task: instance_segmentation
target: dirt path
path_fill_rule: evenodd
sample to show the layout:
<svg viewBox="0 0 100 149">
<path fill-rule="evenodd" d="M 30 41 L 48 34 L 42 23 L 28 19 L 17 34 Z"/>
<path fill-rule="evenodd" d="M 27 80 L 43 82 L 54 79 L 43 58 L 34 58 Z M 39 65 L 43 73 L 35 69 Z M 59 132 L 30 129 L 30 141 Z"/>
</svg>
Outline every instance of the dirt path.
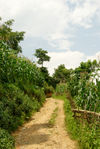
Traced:
<svg viewBox="0 0 100 149">
<path fill-rule="evenodd" d="M 64 122 L 64 116 L 63 105 L 63 101 L 59 100 L 56 100 L 51 98 L 49 99 L 48 99 L 44 105 L 45 106 L 41 108 L 40 112 L 38 112 L 32 117 L 31 121 L 26 124 L 21 128 L 14 134 L 16 142 L 16 149 L 77 149 L 75 141 L 72 141 L 69 137 L 65 129 Z M 54 127 L 50 128 L 48 125 L 48 121 L 49 121 L 53 112 L 55 108 L 56 108 L 58 107 L 57 115 Z"/>
</svg>

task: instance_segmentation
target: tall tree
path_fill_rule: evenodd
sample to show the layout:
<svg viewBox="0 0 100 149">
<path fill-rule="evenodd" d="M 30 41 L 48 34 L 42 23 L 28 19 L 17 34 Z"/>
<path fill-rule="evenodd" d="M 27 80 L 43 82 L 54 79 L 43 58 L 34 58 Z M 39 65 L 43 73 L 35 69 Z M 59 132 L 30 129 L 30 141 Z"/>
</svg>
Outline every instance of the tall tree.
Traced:
<svg viewBox="0 0 100 149">
<path fill-rule="evenodd" d="M 63 83 L 67 82 L 68 78 L 69 80 L 70 72 L 71 70 L 66 69 L 64 64 L 60 64 L 62 65 L 59 65 L 57 69 L 55 69 L 55 71 L 53 75 L 53 77 L 59 84 L 59 82 Z"/>
<path fill-rule="evenodd" d="M 47 51 L 42 49 L 43 48 L 39 48 L 38 50 L 37 48 L 34 55 L 37 57 L 38 60 L 37 63 L 41 65 L 42 65 L 43 68 L 43 63 L 46 61 L 50 61 L 50 58 L 47 54 L 49 53 Z"/>
<path fill-rule="evenodd" d="M 19 31 L 14 32 L 11 27 L 12 27 L 14 20 L 9 20 L 5 22 L 0 24 L 0 40 L 1 40 L 7 43 L 8 46 L 12 49 L 16 51 L 16 53 L 22 52 L 21 46 L 19 45 L 20 41 L 22 41 L 24 38 L 24 33 L 26 32 L 17 32 Z M 2 20 L 0 17 L 0 22 Z"/>
</svg>

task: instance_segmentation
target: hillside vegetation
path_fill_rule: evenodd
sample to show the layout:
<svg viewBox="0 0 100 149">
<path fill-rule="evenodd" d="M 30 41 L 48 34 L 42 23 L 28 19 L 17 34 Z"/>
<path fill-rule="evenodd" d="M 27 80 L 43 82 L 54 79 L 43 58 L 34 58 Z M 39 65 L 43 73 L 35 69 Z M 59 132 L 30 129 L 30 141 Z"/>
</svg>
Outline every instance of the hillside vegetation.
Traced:
<svg viewBox="0 0 100 149">
<path fill-rule="evenodd" d="M 13 31 L 12 29 L 13 20 L 8 21 L 0 24 L 0 149 L 15 149 L 15 143 L 14 139 L 10 134 L 20 126 L 27 120 L 29 120 L 31 116 L 34 112 L 39 111 L 40 107 L 44 104 L 46 97 L 50 97 L 55 90 L 56 96 L 64 96 L 65 106 L 64 105 L 67 124 L 71 126 L 70 133 L 76 136 L 78 132 L 79 137 L 76 137 L 84 149 L 97 149 L 100 144 L 100 140 L 98 138 L 98 128 L 96 123 L 89 125 L 87 123 L 82 125 L 76 121 L 73 115 L 71 107 L 78 109 L 91 111 L 99 113 L 100 111 L 100 60 L 98 63 L 96 60 L 92 61 L 88 60 L 87 62 L 82 62 L 78 68 L 72 69 L 68 69 L 63 65 L 58 66 L 54 73 L 52 77 L 49 74 L 48 70 L 43 65 L 45 61 L 51 61 L 47 51 L 42 49 L 36 49 L 35 54 L 39 66 L 37 66 L 35 62 L 30 61 L 29 59 L 21 55 L 22 49 L 20 46 L 20 42 L 24 39 L 24 32 Z M 84 131 L 82 134 L 81 128 L 85 128 Z M 66 98 L 70 99 L 70 103 Z M 88 129 L 88 133 L 86 133 Z"/>
<path fill-rule="evenodd" d="M 97 62 L 95 59 L 93 62 L 89 61 L 87 62 L 81 63 L 79 67 L 74 70 L 68 70 L 63 66 L 65 65 L 60 65 L 56 70 L 54 75 L 55 79 L 59 82 L 56 87 L 55 96 L 53 97 L 59 98 L 64 100 L 64 107 L 66 118 L 65 120 L 67 131 L 71 134 L 72 138 L 78 140 L 79 143 L 81 148 L 84 149 L 98 149 L 100 146 L 100 139 L 99 135 L 100 129 L 99 125 L 100 121 L 100 115 L 97 120 L 97 118 L 95 118 L 95 114 L 100 113 L 100 62 Z M 85 112 L 86 114 L 87 110 L 91 113 L 94 112 L 98 112 L 89 116 L 89 119 L 85 113 L 85 115 L 81 115 L 80 110 L 78 113 L 78 117 L 80 118 L 74 117 L 73 109 L 82 110 L 84 110 L 84 114 Z"/>
<path fill-rule="evenodd" d="M 40 68 L 39 68 L 32 62 L 23 56 L 19 56 L 21 51 L 21 47 L 19 45 L 20 41 L 24 39 L 23 38 L 24 33 L 22 32 L 13 32 L 11 28 L 11 27 L 13 20 L 9 20 L 0 26 L 0 149 L 9 149 L 14 148 L 14 139 L 8 134 L 10 133 L 18 128 L 18 126 L 23 125 L 24 121 L 29 119 L 33 112 L 38 111 L 43 104 L 45 100 L 45 98 L 46 86 L 49 90 L 48 83 L 49 82 L 46 83 L 44 75 Z M 48 76 L 49 78 L 49 73 Z"/>
</svg>

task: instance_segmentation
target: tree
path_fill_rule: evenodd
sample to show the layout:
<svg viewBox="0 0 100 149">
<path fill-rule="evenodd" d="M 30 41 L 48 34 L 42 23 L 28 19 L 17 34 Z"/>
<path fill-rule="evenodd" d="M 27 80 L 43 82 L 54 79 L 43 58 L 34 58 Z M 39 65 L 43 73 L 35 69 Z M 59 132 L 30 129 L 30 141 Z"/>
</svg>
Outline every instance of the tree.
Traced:
<svg viewBox="0 0 100 149">
<path fill-rule="evenodd" d="M 69 78 L 70 74 L 70 70 L 66 69 L 64 64 L 60 64 L 62 65 L 59 65 L 57 69 L 55 69 L 55 71 L 53 75 L 53 77 L 59 84 L 59 82 L 63 83 L 67 82 L 67 81 Z"/>
<path fill-rule="evenodd" d="M 43 68 L 43 63 L 46 61 L 50 61 L 50 57 L 46 54 L 49 53 L 47 51 L 42 49 L 43 48 L 38 48 L 40 49 L 36 49 L 36 51 L 34 55 L 38 58 L 38 59 L 37 63 L 41 65 L 42 65 Z"/>
<path fill-rule="evenodd" d="M 8 46 L 12 49 L 16 51 L 16 53 L 22 52 L 21 46 L 19 45 L 20 41 L 22 41 L 24 38 L 24 33 L 26 32 L 21 32 L 15 31 L 17 32 L 12 31 L 11 25 L 12 27 L 14 20 L 9 20 L 5 22 L 0 24 L 0 40 L 1 40 L 6 43 L 7 43 Z M 2 20 L 0 17 L 0 22 Z"/>
<path fill-rule="evenodd" d="M 83 76 L 87 77 L 88 80 L 90 78 L 90 74 L 94 72 L 98 67 L 99 69 L 99 63 L 95 60 L 91 61 L 89 60 L 86 62 L 81 62 L 79 67 L 78 68 L 74 68 L 76 69 L 74 70 L 78 77 L 80 78 L 81 77 L 85 77 Z"/>
<path fill-rule="evenodd" d="M 42 74 L 44 78 L 46 83 L 47 83 L 48 86 L 53 86 L 55 88 L 57 83 L 55 79 L 49 75 L 48 69 L 45 67 L 43 67 L 43 63 L 46 61 L 50 61 L 50 58 L 47 54 L 48 52 L 40 48 L 41 49 L 36 49 L 36 51 L 34 55 L 38 58 L 38 62 L 37 60 L 38 64 L 42 65 L 42 67 L 40 69 Z"/>
</svg>

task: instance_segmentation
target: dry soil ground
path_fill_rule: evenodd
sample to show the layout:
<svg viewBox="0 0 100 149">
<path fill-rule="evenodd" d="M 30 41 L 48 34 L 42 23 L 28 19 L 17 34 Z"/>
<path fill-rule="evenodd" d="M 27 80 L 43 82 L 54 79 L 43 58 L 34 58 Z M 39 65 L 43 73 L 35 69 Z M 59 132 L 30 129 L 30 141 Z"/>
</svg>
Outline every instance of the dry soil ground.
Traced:
<svg viewBox="0 0 100 149">
<path fill-rule="evenodd" d="M 71 140 L 68 134 L 65 129 L 64 122 L 64 118 L 63 101 L 61 100 L 57 100 L 50 98 L 49 100 L 48 98 L 46 102 L 39 112 L 35 113 L 29 122 L 25 124 L 24 125 L 23 127 L 19 128 L 19 130 L 14 133 L 14 135 L 16 142 L 16 149 L 77 149 L 77 146 L 75 141 Z M 53 112 L 55 108 L 56 108 L 58 107 L 57 115 L 54 127 L 50 128 L 48 124 L 48 122 L 50 119 Z"/>
</svg>

